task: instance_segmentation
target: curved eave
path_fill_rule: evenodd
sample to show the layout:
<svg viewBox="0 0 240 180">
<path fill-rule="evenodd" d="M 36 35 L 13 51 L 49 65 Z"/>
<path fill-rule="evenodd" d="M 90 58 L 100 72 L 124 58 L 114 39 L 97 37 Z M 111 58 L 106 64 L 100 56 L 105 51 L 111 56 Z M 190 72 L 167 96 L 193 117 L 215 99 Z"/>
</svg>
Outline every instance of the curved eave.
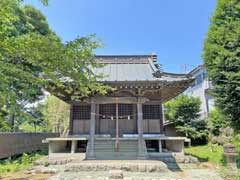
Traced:
<svg viewBox="0 0 240 180">
<path fill-rule="evenodd" d="M 193 82 L 194 78 L 187 78 L 189 79 L 175 80 L 170 80 L 172 81 L 164 80 L 143 80 L 127 81 L 128 80 L 122 81 L 98 81 L 99 83 L 110 84 L 133 84 L 131 85 L 138 84 L 147 84 L 145 85 L 152 84 L 157 84 L 159 85 L 170 84 L 168 85 L 173 84 L 173 85 L 176 84 L 183 83 L 184 85 L 188 85 Z"/>
<path fill-rule="evenodd" d="M 173 73 L 165 72 L 160 73 L 164 76 L 167 76 L 177 78 L 191 78 L 192 76 L 188 74 L 181 74 Z"/>
</svg>

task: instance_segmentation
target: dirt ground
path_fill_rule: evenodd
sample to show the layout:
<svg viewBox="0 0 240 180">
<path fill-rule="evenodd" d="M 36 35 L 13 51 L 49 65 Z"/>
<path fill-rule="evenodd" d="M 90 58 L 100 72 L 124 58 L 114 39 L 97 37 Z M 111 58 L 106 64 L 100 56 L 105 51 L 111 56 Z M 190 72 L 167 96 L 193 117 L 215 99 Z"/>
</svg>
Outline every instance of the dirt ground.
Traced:
<svg viewBox="0 0 240 180">
<path fill-rule="evenodd" d="M 0 175 L 0 180 L 46 180 L 54 174 L 28 174 L 21 172 L 17 172 L 15 173 L 7 173 L 3 175 Z"/>
</svg>

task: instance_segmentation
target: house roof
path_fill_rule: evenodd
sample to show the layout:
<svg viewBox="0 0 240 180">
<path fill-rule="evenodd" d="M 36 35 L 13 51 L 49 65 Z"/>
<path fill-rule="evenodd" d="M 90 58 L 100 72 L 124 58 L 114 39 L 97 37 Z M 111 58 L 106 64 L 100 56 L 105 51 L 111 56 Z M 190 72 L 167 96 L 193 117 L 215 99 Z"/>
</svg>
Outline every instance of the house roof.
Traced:
<svg viewBox="0 0 240 180">
<path fill-rule="evenodd" d="M 202 63 L 201 65 L 199 65 L 193 69 L 188 73 L 192 76 L 193 76 L 199 71 L 202 69 L 205 69 L 205 67 Z"/>
<path fill-rule="evenodd" d="M 104 82 L 146 82 L 148 81 L 153 82 L 158 82 L 162 81 L 167 82 L 172 82 L 176 81 L 189 80 L 189 76 L 185 74 L 179 74 L 167 73 L 162 71 L 162 66 L 157 63 L 157 55 L 110 55 L 108 56 L 96 56 L 96 61 L 105 65 L 103 67 L 94 69 L 94 73 L 106 76 L 99 81 Z"/>
<path fill-rule="evenodd" d="M 142 93 L 134 90 L 143 90 L 149 97 L 153 99 L 160 98 L 162 102 L 169 100 L 175 97 L 184 91 L 194 79 L 188 74 L 177 74 L 164 72 L 161 65 L 157 63 L 157 55 L 102 55 L 100 56 L 95 56 L 95 60 L 99 63 L 105 64 L 98 68 L 94 68 L 93 72 L 98 75 L 104 75 L 104 78 L 99 79 L 98 82 L 108 85 L 121 91 L 128 89 L 130 89 L 132 93 Z M 66 92 L 64 97 L 59 97 L 65 101 L 69 101 L 71 99 L 71 95 Z M 72 81 L 74 85 L 73 80 L 67 77 L 62 77 L 62 80 L 67 83 Z M 54 91 L 58 92 L 65 90 L 60 88 Z"/>
</svg>

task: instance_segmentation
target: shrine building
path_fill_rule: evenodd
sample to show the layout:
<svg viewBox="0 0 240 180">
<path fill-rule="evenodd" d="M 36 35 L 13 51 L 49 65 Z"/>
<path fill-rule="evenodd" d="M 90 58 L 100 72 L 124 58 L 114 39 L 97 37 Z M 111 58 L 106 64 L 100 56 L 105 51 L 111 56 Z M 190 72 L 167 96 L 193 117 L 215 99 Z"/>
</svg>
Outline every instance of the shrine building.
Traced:
<svg viewBox="0 0 240 180">
<path fill-rule="evenodd" d="M 103 55 L 95 57 L 96 61 L 105 65 L 99 68 L 94 69 L 95 74 L 105 74 L 105 77 L 98 81 L 115 89 L 113 91 L 104 96 L 96 95 L 82 99 L 78 101 L 65 101 L 71 105 L 69 133 L 66 137 L 52 138 L 48 138 L 49 148 L 49 156 L 53 157 L 60 154 L 64 156 L 78 156 L 79 153 L 86 153 L 86 159 L 147 159 L 154 156 L 163 156 L 183 154 L 185 137 L 167 136 L 164 130 L 164 118 L 163 103 L 174 98 L 188 88 L 193 79 L 188 74 L 176 74 L 164 72 L 160 64 L 158 64 L 156 55 Z"/>
</svg>

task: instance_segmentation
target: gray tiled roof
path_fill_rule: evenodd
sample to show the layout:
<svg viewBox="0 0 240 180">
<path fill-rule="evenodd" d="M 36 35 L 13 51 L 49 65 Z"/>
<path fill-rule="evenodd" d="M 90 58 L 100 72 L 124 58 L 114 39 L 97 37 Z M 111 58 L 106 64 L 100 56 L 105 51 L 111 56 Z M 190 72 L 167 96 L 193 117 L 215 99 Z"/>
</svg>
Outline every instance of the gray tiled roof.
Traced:
<svg viewBox="0 0 240 180">
<path fill-rule="evenodd" d="M 149 56 L 145 55 L 143 56 L 101 56 L 96 58 L 96 60 L 100 62 L 105 64 L 105 66 L 100 68 L 94 69 L 95 74 L 101 74 L 107 76 L 104 78 L 100 80 L 103 81 L 107 81 L 111 82 L 120 81 L 120 82 L 125 81 L 178 81 L 190 79 L 185 75 L 182 75 L 172 74 L 161 72 L 160 65 L 156 64 L 156 59 Z M 157 71 L 161 73 L 161 76 L 154 76 L 154 75 Z"/>
</svg>

